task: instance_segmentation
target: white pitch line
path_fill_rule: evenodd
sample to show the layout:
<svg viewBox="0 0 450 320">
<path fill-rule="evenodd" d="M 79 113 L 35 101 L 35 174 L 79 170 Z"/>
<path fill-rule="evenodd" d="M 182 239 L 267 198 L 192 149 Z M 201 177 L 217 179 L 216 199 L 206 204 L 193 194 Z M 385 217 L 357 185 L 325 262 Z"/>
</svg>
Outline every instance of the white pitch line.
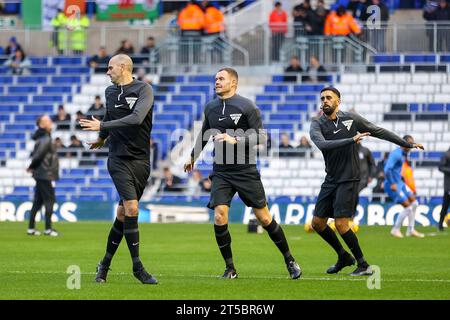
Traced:
<svg viewBox="0 0 450 320">
<path fill-rule="evenodd" d="M 368 276 L 354 277 L 349 276 L 345 278 L 312 277 L 306 276 L 301 276 L 300 281 L 304 280 L 311 281 L 367 281 Z M 381 278 L 381 282 L 431 282 L 450 283 L 450 279 L 385 279 Z M 218 279 L 219 277 L 215 275 L 182 275 L 178 274 L 174 275 L 154 274 L 155 276 L 172 277 L 181 278 L 179 277 L 188 278 L 205 278 Z M 3 273 L 20 274 L 63 274 L 67 275 L 68 273 L 63 272 L 49 271 L 33 271 L 29 272 L 25 271 L 8 271 Z M 239 279 L 254 279 L 271 280 L 275 279 L 280 280 L 288 280 L 288 277 L 276 276 L 267 277 L 261 276 L 239 276 Z M 131 273 L 121 272 L 116 272 L 118 273 L 111 272 L 110 275 L 115 276 L 122 276 L 131 275 Z M 82 275 L 95 275 L 95 272 L 81 272 Z"/>
</svg>

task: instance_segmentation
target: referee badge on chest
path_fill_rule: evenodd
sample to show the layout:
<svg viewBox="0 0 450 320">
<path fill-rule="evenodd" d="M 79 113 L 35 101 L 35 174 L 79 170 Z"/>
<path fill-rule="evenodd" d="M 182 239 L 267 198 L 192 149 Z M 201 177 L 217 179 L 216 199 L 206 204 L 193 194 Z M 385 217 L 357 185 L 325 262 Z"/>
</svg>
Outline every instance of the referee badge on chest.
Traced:
<svg viewBox="0 0 450 320">
<path fill-rule="evenodd" d="M 230 117 L 234 122 L 236 126 L 239 121 L 241 119 L 239 118 L 243 115 L 241 114 L 230 114 Z"/>
<path fill-rule="evenodd" d="M 342 122 L 345 127 L 346 127 L 349 132 L 352 125 L 353 121 L 354 120 L 347 120 Z"/>
<path fill-rule="evenodd" d="M 130 109 L 132 109 L 138 98 L 136 97 L 125 97 L 125 99 Z"/>
</svg>

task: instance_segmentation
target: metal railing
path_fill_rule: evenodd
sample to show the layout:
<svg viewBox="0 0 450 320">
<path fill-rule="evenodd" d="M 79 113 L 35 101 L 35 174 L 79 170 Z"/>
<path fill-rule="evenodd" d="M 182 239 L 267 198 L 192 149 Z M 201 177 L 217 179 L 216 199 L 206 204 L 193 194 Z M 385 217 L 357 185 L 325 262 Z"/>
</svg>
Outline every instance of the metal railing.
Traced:
<svg viewBox="0 0 450 320">
<path fill-rule="evenodd" d="M 86 39 L 84 55 L 96 54 L 100 46 L 106 46 L 108 54 L 114 54 L 123 39 L 128 39 L 134 46 L 137 55 L 149 35 L 155 37 L 160 58 L 157 63 L 162 66 L 171 66 L 175 64 L 196 65 L 224 64 L 265 66 L 286 64 L 290 50 L 300 50 L 300 55 L 307 62 L 310 54 L 318 55 L 322 63 L 365 63 L 372 53 L 441 53 L 450 53 L 450 23 L 444 23 L 420 21 L 408 23 L 392 23 L 382 24 L 374 28 L 363 24 L 361 33 L 357 36 L 340 38 L 315 36 L 308 35 L 301 25 L 289 24 L 287 32 L 277 44 L 266 21 L 249 29 L 249 25 L 227 24 L 225 33 L 218 36 L 206 36 L 190 37 L 182 36 L 177 29 L 172 26 L 161 27 L 155 26 L 93 26 L 86 30 Z M 28 55 L 43 56 L 58 56 L 58 47 L 52 46 L 53 32 L 49 31 L 25 29 L 0 29 L 0 43 L 7 43 L 10 37 L 15 36 Z M 281 51 L 280 59 L 273 59 L 274 44 Z M 64 46 L 63 54 L 68 55 L 73 54 L 69 43 Z M 72 38 L 67 34 L 66 40 Z"/>
</svg>

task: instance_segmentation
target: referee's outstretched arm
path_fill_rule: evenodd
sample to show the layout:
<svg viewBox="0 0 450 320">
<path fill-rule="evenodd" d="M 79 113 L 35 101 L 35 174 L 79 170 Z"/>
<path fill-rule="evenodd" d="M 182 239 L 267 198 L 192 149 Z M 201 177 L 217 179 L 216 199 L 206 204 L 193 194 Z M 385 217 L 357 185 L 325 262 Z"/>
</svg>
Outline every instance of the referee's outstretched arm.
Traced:
<svg viewBox="0 0 450 320">
<path fill-rule="evenodd" d="M 350 138 L 333 140 L 326 140 L 321 130 L 320 125 L 317 121 L 313 121 L 310 128 L 310 138 L 321 151 L 333 149 L 341 147 L 350 144 L 355 143 L 355 142 L 354 138 Z"/>
</svg>

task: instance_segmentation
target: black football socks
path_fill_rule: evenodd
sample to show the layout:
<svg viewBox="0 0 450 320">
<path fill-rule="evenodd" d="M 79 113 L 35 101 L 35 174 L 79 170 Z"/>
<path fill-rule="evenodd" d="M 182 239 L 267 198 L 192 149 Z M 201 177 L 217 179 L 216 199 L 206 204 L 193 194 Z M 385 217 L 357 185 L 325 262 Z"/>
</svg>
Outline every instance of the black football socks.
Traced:
<svg viewBox="0 0 450 320">
<path fill-rule="evenodd" d="M 286 264 L 294 260 L 289 250 L 289 247 L 284 233 L 281 227 L 275 220 L 276 219 L 272 219 L 271 223 L 263 228 L 268 232 L 269 236 L 278 248 L 281 253 L 282 253 L 285 260 Z"/>
<path fill-rule="evenodd" d="M 328 226 L 327 224 L 325 229 L 319 232 L 317 232 L 331 247 L 335 250 L 339 257 L 342 257 L 346 252 L 336 235 L 329 225 Z"/>
<path fill-rule="evenodd" d="M 228 224 L 222 225 L 218 225 L 214 224 L 214 230 L 217 243 L 224 260 L 225 260 L 226 266 L 229 268 L 235 269 L 234 267 L 231 248 L 231 236 L 228 230 Z"/>
<path fill-rule="evenodd" d="M 108 238 L 106 252 L 104 257 L 102 261 L 102 265 L 109 266 L 114 255 L 118 248 L 123 236 L 124 223 L 116 218 L 110 231 Z"/>
<path fill-rule="evenodd" d="M 368 266 L 367 262 L 365 260 L 357 238 L 353 231 L 350 229 L 345 233 L 341 235 L 341 236 L 353 254 L 356 260 L 357 260 L 358 266 L 360 266 L 364 267 Z"/>
<path fill-rule="evenodd" d="M 139 271 L 143 266 L 140 260 L 139 255 L 139 237 L 138 222 L 138 218 L 136 215 L 135 217 L 125 216 L 124 223 L 124 235 L 126 240 L 133 263 L 133 271 Z"/>
</svg>

